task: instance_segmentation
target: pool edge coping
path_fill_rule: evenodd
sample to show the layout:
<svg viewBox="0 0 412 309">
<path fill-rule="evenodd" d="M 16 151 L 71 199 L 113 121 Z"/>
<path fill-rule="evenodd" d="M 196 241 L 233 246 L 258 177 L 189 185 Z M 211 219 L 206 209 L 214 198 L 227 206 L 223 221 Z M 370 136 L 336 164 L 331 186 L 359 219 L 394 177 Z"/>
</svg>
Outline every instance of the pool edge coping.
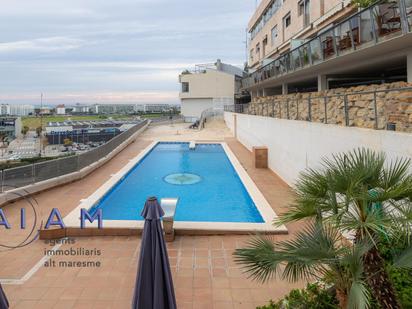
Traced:
<svg viewBox="0 0 412 309">
<path fill-rule="evenodd" d="M 287 233 L 288 231 L 285 225 L 274 227 L 273 222 L 278 216 L 268 202 L 255 183 L 241 164 L 226 142 L 218 141 L 199 141 L 198 144 L 220 144 L 240 179 L 243 185 L 250 196 L 265 223 L 259 223 L 219 222 L 206 222 L 174 221 L 174 228 L 178 234 L 181 231 L 205 231 L 230 232 L 251 233 L 256 232 Z M 146 147 L 117 172 L 111 175 L 109 179 L 105 182 L 89 196 L 85 199 L 80 200 L 80 204 L 69 213 L 63 220 L 67 228 L 71 229 L 76 228 L 80 228 L 80 211 L 82 208 L 89 209 L 97 203 L 120 181 L 126 176 L 128 172 L 145 157 L 158 143 L 170 141 L 155 140 Z M 144 221 L 128 220 L 103 220 L 103 229 L 143 229 Z M 86 228 L 97 228 L 97 222 L 91 223 L 86 221 Z M 178 142 L 187 143 L 187 141 L 171 141 L 178 143 Z"/>
</svg>

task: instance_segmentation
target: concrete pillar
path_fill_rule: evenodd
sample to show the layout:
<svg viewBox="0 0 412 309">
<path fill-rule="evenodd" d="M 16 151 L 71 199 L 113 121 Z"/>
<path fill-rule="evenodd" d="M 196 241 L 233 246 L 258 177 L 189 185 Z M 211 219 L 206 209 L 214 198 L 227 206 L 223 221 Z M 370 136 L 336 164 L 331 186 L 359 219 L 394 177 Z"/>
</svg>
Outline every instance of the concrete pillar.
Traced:
<svg viewBox="0 0 412 309">
<path fill-rule="evenodd" d="M 328 83 L 327 76 L 325 75 L 318 75 L 318 91 L 324 91 L 329 89 L 328 87 Z"/>
<path fill-rule="evenodd" d="M 237 115 L 235 114 L 233 114 L 234 118 L 233 121 L 234 119 L 234 136 L 236 140 L 237 138 Z"/>
<path fill-rule="evenodd" d="M 268 96 L 268 92 L 267 91 L 264 87 L 262 90 L 262 96 L 264 97 Z"/>
<path fill-rule="evenodd" d="M 287 95 L 288 93 L 288 84 L 284 83 L 283 85 L 282 83 L 282 95 Z"/>
<path fill-rule="evenodd" d="M 408 83 L 412 83 L 412 50 L 410 50 L 407 55 L 407 79 Z"/>
</svg>

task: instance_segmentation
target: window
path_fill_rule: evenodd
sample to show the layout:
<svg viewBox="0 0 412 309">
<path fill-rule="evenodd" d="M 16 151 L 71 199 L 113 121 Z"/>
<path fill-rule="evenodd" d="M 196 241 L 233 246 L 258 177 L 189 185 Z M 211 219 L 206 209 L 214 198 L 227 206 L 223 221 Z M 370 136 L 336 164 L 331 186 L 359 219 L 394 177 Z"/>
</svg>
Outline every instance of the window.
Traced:
<svg viewBox="0 0 412 309">
<path fill-rule="evenodd" d="M 262 43 L 262 56 L 264 57 L 266 54 L 266 47 L 268 42 L 267 37 L 268 36 L 266 36 Z"/>
<path fill-rule="evenodd" d="M 187 82 L 182 82 L 182 92 L 185 93 L 189 92 L 189 83 Z"/>
<path fill-rule="evenodd" d="M 299 16 L 303 15 L 304 11 L 304 1 L 302 0 L 303 1 L 299 1 L 298 4 L 298 16 Z"/>
<path fill-rule="evenodd" d="M 284 18 L 284 28 L 286 28 L 290 26 L 291 24 L 291 16 L 290 11 Z"/>
<path fill-rule="evenodd" d="M 304 25 L 305 27 L 309 25 L 310 21 L 310 0 L 300 0 L 298 3 L 298 16 L 302 16 L 303 14 L 304 20 Z"/>
<path fill-rule="evenodd" d="M 256 23 L 250 30 L 250 36 L 252 40 L 254 39 L 257 34 L 261 31 L 264 26 L 272 17 L 279 9 L 282 6 L 283 0 L 274 0 L 267 8 L 262 14 L 261 16 Z"/>
<path fill-rule="evenodd" d="M 257 58 L 259 61 L 260 57 L 260 44 L 259 42 L 256 46 L 256 52 Z"/>
<path fill-rule="evenodd" d="M 271 32 L 271 45 L 274 46 L 278 36 L 278 29 L 276 24 L 272 29 Z"/>
<path fill-rule="evenodd" d="M 254 57 L 254 51 L 253 47 L 250 51 L 250 62 L 253 63 Z"/>
</svg>

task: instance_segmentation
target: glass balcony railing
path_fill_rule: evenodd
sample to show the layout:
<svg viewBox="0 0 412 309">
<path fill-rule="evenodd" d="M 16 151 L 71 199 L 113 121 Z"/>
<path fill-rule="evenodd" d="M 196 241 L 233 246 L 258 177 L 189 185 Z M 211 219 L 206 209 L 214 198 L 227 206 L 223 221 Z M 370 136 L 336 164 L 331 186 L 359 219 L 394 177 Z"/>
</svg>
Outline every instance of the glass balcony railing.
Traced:
<svg viewBox="0 0 412 309">
<path fill-rule="evenodd" d="M 412 31 L 412 0 L 386 0 L 380 1 L 369 7 L 357 13 L 338 24 L 321 33 L 317 36 L 299 47 L 279 57 L 242 80 L 242 88 L 249 88 L 269 79 L 279 77 L 285 74 L 291 73 L 306 67 L 312 66 L 333 58 L 347 54 L 363 48 L 375 45 L 392 38 L 397 37 Z"/>
</svg>

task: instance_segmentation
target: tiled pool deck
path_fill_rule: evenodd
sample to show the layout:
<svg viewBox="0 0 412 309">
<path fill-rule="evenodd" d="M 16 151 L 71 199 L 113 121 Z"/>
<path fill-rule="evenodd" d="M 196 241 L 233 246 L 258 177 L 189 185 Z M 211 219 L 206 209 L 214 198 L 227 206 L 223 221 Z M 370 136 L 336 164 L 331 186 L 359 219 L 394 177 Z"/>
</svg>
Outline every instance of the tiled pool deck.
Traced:
<svg viewBox="0 0 412 309">
<path fill-rule="evenodd" d="M 140 237 L 88 237 L 75 239 L 75 244 L 64 244 L 60 249 L 79 248 L 92 250 L 96 248 L 101 250 L 101 255 L 97 257 L 77 256 L 52 258 L 57 262 L 61 260 L 84 261 L 99 261 L 102 267 L 96 268 L 53 267 L 51 268 L 41 267 L 23 284 L 3 286 L 13 308 L 129 308 L 136 276 Z M 304 283 L 292 284 L 278 280 L 262 285 L 247 279 L 232 259 L 232 253 L 235 248 L 240 247 L 249 236 L 183 236 L 168 244 L 170 260 L 173 274 L 176 294 L 179 308 L 252 308 L 266 303 L 269 299 L 279 298 L 294 287 L 302 286 Z M 79 204 L 80 200 L 86 198 L 133 157 L 142 150 L 153 140 L 161 138 L 165 140 L 225 140 L 270 204 L 279 215 L 291 200 L 290 189 L 272 171 L 253 169 L 251 153 L 233 138 L 223 126 L 219 126 L 199 132 L 188 131 L 181 125 L 151 128 L 135 142 L 104 166 L 82 180 L 35 195 L 45 218 L 53 207 L 58 207 L 64 216 Z M 44 250 L 52 247 L 40 240 L 27 247 L 0 253 L 0 279 L 19 279 L 26 275 L 44 255 Z M 18 223 L 20 207 L 26 207 L 22 200 L 4 208 L 11 225 Z M 0 228 L 0 239 L 21 239 L 22 233 L 16 229 L 7 230 Z M 291 237 L 298 228 L 296 224 L 286 226 L 291 234 L 273 236 L 277 240 Z"/>
</svg>

